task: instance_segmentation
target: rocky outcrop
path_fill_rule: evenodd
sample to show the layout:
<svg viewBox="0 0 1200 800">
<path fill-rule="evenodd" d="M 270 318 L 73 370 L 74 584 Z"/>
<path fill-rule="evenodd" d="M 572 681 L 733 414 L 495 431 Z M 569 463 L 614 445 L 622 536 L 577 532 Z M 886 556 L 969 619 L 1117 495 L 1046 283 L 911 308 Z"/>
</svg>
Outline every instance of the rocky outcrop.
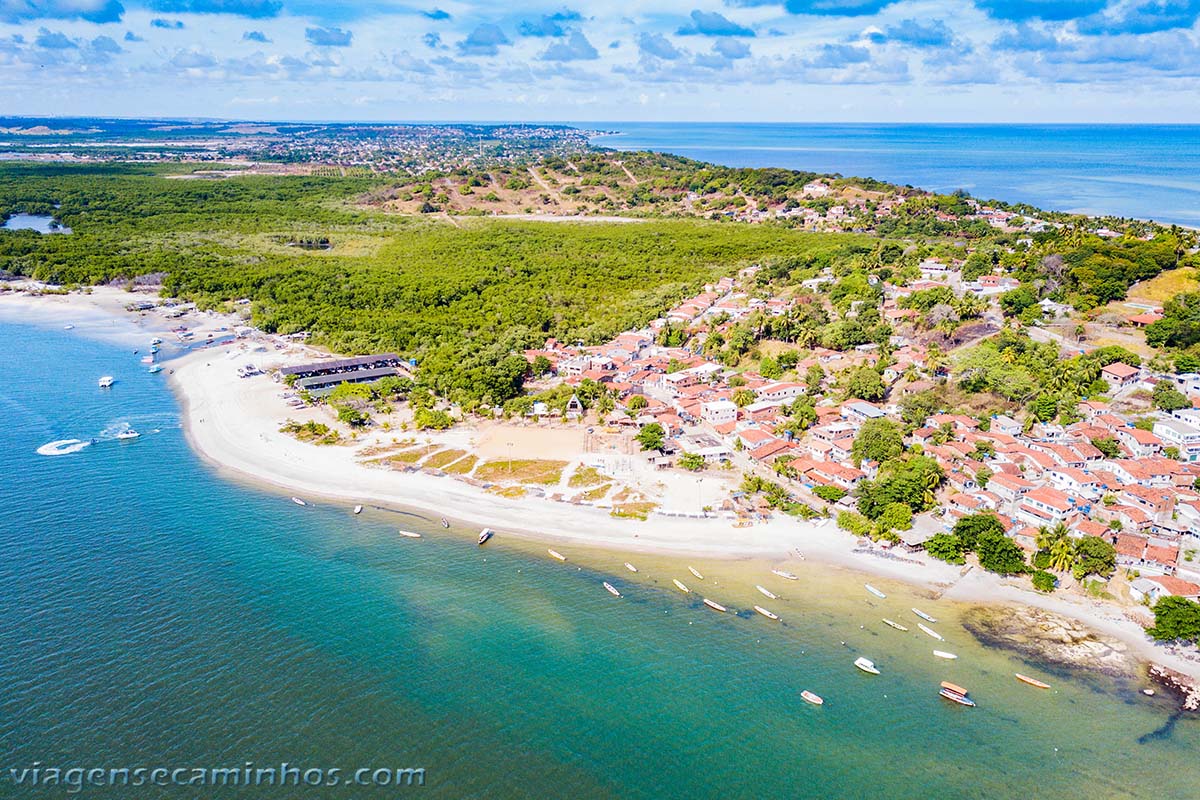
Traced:
<svg viewBox="0 0 1200 800">
<path fill-rule="evenodd" d="M 1166 688 L 1181 699 L 1182 705 L 1182 710 L 1193 712 L 1200 710 L 1200 683 L 1188 676 L 1160 665 L 1155 664 L 1150 666 L 1149 677 L 1156 683 Z"/>
<path fill-rule="evenodd" d="M 1099 635 L 1075 620 L 1040 609 L 1020 606 L 989 607 L 979 606 L 968 610 L 963 619 L 964 626 L 983 644 L 1012 650 L 1031 660 L 1050 665 L 1088 670 L 1115 677 L 1135 677 L 1139 671 L 1139 664 L 1126 645 L 1114 639 Z"/>
</svg>

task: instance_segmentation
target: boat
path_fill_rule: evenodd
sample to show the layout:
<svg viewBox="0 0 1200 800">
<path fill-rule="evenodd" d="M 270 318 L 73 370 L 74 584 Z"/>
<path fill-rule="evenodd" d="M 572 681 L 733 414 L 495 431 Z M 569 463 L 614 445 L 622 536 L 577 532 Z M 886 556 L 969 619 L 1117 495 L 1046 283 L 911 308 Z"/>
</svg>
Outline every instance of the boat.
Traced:
<svg viewBox="0 0 1200 800">
<path fill-rule="evenodd" d="M 931 623 L 936 623 L 937 619 L 926 613 L 914 607 L 911 609 L 914 614 L 923 619 Z"/>
<path fill-rule="evenodd" d="M 117 434 L 115 438 L 118 440 L 126 441 L 136 439 L 140 437 L 140 433 L 133 429 L 129 428 Z"/>
<path fill-rule="evenodd" d="M 943 681 L 940 687 L 939 694 L 943 697 L 959 704 L 970 707 L 975 707 L 976 703 L 967 696 L 967 690 L 950 682 Z"/>
<path fill-rule="evenodd" d="M 867 591 L 879 598 L 884 599 L 888 596 L 881 591 L 869 584 L 864 584 Z"/>
<path fill-rule="evenodd" d="M 1049 689 L 1051 685 L 1020 673 L 1015 673 L 1015 677 L 1020 681 L 1037 688 L 1045 689 Z"/>
<path fill-rule="evenodd" d="M 728 609 L 722 605 L 706 598 L 703 598 L 703 604 L 714 610 L 720 612 L 724 612 Z"/>
<path fill-rule="evenodd" d="M 769 619 L 777 621 L 781 618 L 772 612 L 758 605 L 754 605 L 753 607 L 755 611 Z"/>
<path fill-rule="evenodd" d="M 155 359 L 153 355 L 149 355 L 141 358 L 141 363 L 146 365 L 155 363 Z"/>
<path fill-rule="evenodd" d="M 883 622 L 893 628 L 898 630 L 907 632 L 909 628 L 901 624 L 886 618 L 883 618 Z"/>
<path fill-rule="evenodd" d="M 629 562 L 624 562 L 624 566 L 631 572 L 637 573 L 638 569 L 633 565 Z"/>
<path fill-rule="evenodd" d="M 164 341 L 158 337 L 153 337 L 150 341 L 151 346 L 161 345 Z"/>
<path fill-rule="evenodd" d="M 604 582 L 603 585 L 608 592 L 614 596 L 619 598 L 622 597 L 621 593 L 611 584 L 607 582 Z"/>
<path fill-rule="evenodd" d="M 73 330 L 75 326 L 71 324 L 66 324 L 68 325 L 64 325 L 64 330 L 68 331 Z"/>
<path fill-rule="evenodd" d="M 408 538 L 422 538 L 422 534 L 414 532 L 405 530 L 398 530 L 399 535 Z"/>
<path fill-rule="evenodd" d="M 880 675 L 880 670 L 876 667 L 872 661 L 864 657 L 859 657 L 853 662 L 855 667 L 866 673 L 876 675 Z"/>
<path fill-rule="evenodd" d="M 808 690 L 801 691 L 801 697 L 807 702 L 818 706 L 823 705 L 823 698 Z"/>
<path fill-rule="evenodd" d="M 553 549 L 548 549 L 548 553 L 557 560 L 565 562 L 567 560 L 565 556 Z"/>
<path fill-rule="evenodd" d="M 944 637 L 932 629 L 923 624 L 919 623 L 918 626 L 919 629 L 928 635 L 940 641 L 944 641 Z"/>
<path fill-rule="evenodd" d="M 294 503 L 300 506 L 307 506 L 307 502 L 300 498 L 293 496 L 291 499 L 293 503 Z"/>
<path fill-rule="evenodd" d="M 957 655 L 944 651 L 938 650 L 934 650 L 933 655 L 940 658 L 948 660 L 953 660 L 957 659 Z"/>
<path fill-rule="evenodd" d="M 163 367 L 159 364 L 155 364 L 149 367 L 148 373 L 152 374 L 156 374 L 162 371 Z"/>
<path fill-rule="evenodd" d="M 98 386 L 101 388 L 109 388 L 113 386 L 116 380 L 111 376 L 102 376 L 98 381 Z"/>
<path fill-rule="evenodd" d="M 673 579 L 674 585 L 680 590 L 685 593 L 690 593 L 690 589 L 684 584 L 677 579 Z"/>
<path fill-rule="evenodd" d="M 777 596 L 769 590 L 759 584 L 754 587 L 762 594 L 772 600 L 777 599 Z"/>
<path fill-rule="evenodd" d="M 441 518 L 441 524 L 443 528 L 448 528 L 451 526 L 446 518 Z"/>
<path fill-rule="evenodd" d="M 775 569 L 771 569 L 772 573 L 780 577 L 790 580 L 799 580 L 798 576 L 792 573 L 781 570 Z"/>
<path fill-rule="evenodd" d="M 482 546 L 484 544 L 491 538 L 494 536 L 494 531 L 488 527 L 481 530 L 478 539 L 478 545 Z"/>
<path fill-rule="evenodd" d="M 698 579 L 703 580 L 703 575 L 693 567 L 689 566 L 688 569 L 692 575 Z"/>
<path fill-rule="evenodd" d="M 357 515 L 361 513 L 363 509 L 363 505 L 356 505 L 353 510 L 353 514 Z"/>
<path fill-rule="evenodd" d="M 1142 690 L 1142 694 L 1146 696 L 1151 697 L 1155 696 L 1155 689 L 1147 688 Z"/>
</svg>

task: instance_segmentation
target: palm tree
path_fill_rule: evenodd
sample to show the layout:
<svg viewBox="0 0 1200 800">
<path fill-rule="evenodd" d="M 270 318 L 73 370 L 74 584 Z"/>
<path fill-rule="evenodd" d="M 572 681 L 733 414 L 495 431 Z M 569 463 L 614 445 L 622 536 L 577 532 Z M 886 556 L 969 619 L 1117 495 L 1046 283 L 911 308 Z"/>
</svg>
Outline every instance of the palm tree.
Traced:
<svg viewBox="0 0 1200 800">
<path fill-rule="evenodd" d="M 1064 573 L 1070 569 L 1075 559 L 1075 546 L 1069 536 L 1063 536 L 1052 543 L 1049 552 L 1050 559 L 1049 566 L 1054 571 Z"/>
</svg>

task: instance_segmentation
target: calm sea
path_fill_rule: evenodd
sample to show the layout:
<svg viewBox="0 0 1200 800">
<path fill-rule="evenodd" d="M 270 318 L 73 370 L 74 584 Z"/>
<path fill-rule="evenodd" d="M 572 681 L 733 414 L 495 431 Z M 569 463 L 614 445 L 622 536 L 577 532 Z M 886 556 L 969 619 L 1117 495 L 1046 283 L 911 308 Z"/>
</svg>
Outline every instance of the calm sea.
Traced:
<svg viewBox="0 0 1200 800">
<path fill-rule="evenodd" d="M 65 791 L 16 787 L 7 769 L 33 766 L 211 768 L 291 764 L 309 768 L 425 768 L 425 789 L 86 789 L 92 797 L 231 797 L 660 798 L 664 797 L 957 798 L 1195 798 L 1200 781 L 1200 722 L 1171 722 L 1167 703 L 1138 696 L 1137 687 L 1069 678 L 976 645 L 956 621 L 958 609 L 877 580 L 888 600 L 869 597 L 858 578 L 799 563 L 800 583 L 783 582 L 756 563 L 693 562 L 706 576 L 699 582 L 671 558 L 636 557 L 637 575 L 622 569 L 623 555 L 568 551 L 567 565 L 549 560 L 541 547 L 501 536 L 481 550 L 467 529 L 447 532 L 419 517 L 319 503 L 306 507 L 227 479 L 192 454 L 179 427 L 179 409 L 160 376 L 148 375 L 132 351 L 144 334 L 115 343 L 91 337 L 98 323 L 69 332 L 0 321 L 0 475 L 0 798 L 66 797 Z M 968 686 L 981 707 L 965 710 L 936 697 L 942 678 Z M 676 576 L 741 613 L 715 614 L 670 586 Z M 98 442 L 70 456 L 42 457 L 35 450 L 51 440 L 95 437 Z M 914 603 L 941 618 L 944 646 L 915 631 Z M 1015 682 L 1014 670 L 1033 672 L 1055 684 L 1048 693 Z M 850 666 L 857 654 L 874 659 L 884 673 L 872 678 Z M 129 423 L 144 435 L 125 445 L 107 437 Z M 764 602 L 784 618 L 776 624 L 745 610 Z M 821 709 L 800 701 L 805 687 L 826 697 Z M 881 625 L 885 614 L 911 625 L 907 635 Z M 782 596 L 768 603 L 752 587 L 763 582 Z M 397 526 L 426 532 L 420 541 L 397 537 Z M 959 654 L 954 663 L 932 657 L 935 645 Z M 601 581 L 614 582 L 626 596 L 610 598 Z M 107 373 L 119 382 L 106 392 L 95 385 Z"/>
<path fill-rule="evenodd" d="M 1044 209 L 1124 216 L 1200 227 L 1200 126 L 1094 125 L 951 125 L 672 123 L 595 123 L 585 126 L 621 132 L 593 140 L 596 145 L 622 149 L 648 149 L 738 167 L 780 167 L 874 178 L 946 193 L 961 188 L 978 197 L 1029 203 Z"/>
</svg>

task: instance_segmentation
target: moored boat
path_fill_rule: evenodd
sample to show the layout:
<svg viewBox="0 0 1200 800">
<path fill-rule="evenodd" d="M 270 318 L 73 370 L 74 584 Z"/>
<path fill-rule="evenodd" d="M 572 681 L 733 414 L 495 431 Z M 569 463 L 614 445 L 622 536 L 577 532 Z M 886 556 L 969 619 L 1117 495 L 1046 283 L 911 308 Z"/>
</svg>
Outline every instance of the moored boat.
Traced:
<svg viewBox="0 0 1200 800">
<path fill-rule="evenodd" d="M 448 528 L 451 526 L 446 518 L 441 518 L 441 524 L 443 528 Z"/>
<path fill-rule="evenodd" d="M 158 337 L 153 337 L 150 341 L 151 346 L 161 345 L 164 341 Z"/>
<path fill-rule="evenodd" d="M 975 707 L 976 703 L 968 697 L 968 693 L 966 689 L 949 682 L 943 681 L 940 686 L 939 694 L 943 697 L 959 704 L 969 707 Z"/>
<path fill-rule="evenodd" d="M 922 623 L 918 623 L 918 628 L 926 634 L 939 641 L 944 641 L 944 637 L 940 634 Z"/>
<path fill-rule="evenodd" d="M 353 510 L 353 513 L 356 515 L 361 514 L 363 507 L 362 505 L 356 505 Z"/>
<path fill-rule="evenodd" d="M 772 620 L 778 621 L 780 617 L 772 612 L 759 605 L 754 605 L 753 607 L 756 612 Z"/>
<path fill-rule="evenodd" d="M 808 690 L 801 691 L 801 696 L 805 701 L 817 706 L 823 705 L 823 698 Z"/>
<path fill-rule="evenodd" d="M 772 600 L 777 599 L 777 596 L 769 590 L 759 584 L 754 587 L 762 594 Z"/>
<path fill-rule="evenodd" d="M 704 605 L 705 605 L 711 609 L 719 612 L 723 612 L 727 611 L 726 607 L 709 599 L 705 598 L 703 600 Z"/>
<path fill-rule="evenodd" d="M 907 632 L 909 628 L 901 624 L 887 618 L 883 618 L 882 621 L 886 624 L 893 628 L 898 630 Z"/>
<path fill-rule="evenodd" d="M 114 376 L 102 376 L 98 381 L 98 386 L 101 388 L 109 388 L 113 386 L 115 382 Z"/>
<path fill-rule="evenodd" d="M 867 591 L 879 598 L 884 599 L 888 596 L 881 591 L 869 584 L 864 584 Z"/>
<path fill-rule="evenodd" d="M 690 589 L 684 584 L 680 581 L 674 578 L 673 581 L 674 585 L 681 591 L 685 593 L 690 593 Z"/>
<path fill-rule="evenodd" d="M 293 496 L 291 499 L 293 503 L 294 503 L 300 506 L 306 506 L 308 505 L 306 501 L 298 497 Z"/>
<path fill-rule="evenodd" d="M 931 623 L 936 623 L 937 619 L 926 613 L 914 607 L 911 609 L 914 614 L 923 619 Z"/>
<path fill-rule="evenodd" d="M 853 662 L 855 667 L 864 672 L 875 675 L 879 675 L 880 671 L 874 664 L 872 661 L 864 657 L 859 657 Z"/>
<path fill-rule="evenodd" d="M 1037 688 L 1045 689 L 1049 689 L 1050 685 L 1034 678 L 1019 673 L 1015 673 L 1015 677 L 1020 681 Z"/>
<path fill-rule="evenodd" d="M 938 650 L 933 650 L 933 655 L 940 658 L 948 660 L 952 660 L 957 659 L 957 655 L 949 652 Z"/>
<path fill-rule="evenodd" d="M 603 585 L 606 590 L 612 595 L 619 598 L 622 597 L 621 593 L 611 584 L 607 582 L 604 582 Z"/>
<path fill-rule="evenodd" d="M 703 575 L 697 570 L 693 566 L 688 566 L 688 570 L 690 571 L 692 575 L 698 579 L 703 580 Z"/>
<path fill-rule="evenodd" d="M 162 371 L 163 369 L 162 365 L 155 364 L 149 367 L 148 373 L 152 374 L 156 374 Z"/>
<path fill-rule="evenodd" d="M 482 546 L 484 544 L 491 538 L 494 536 L 494 531 L 488 527 L 481 530 L 478 539 L 478 545 Z"/>
<path fill-rule="evenodd" d="M 786 571 L 775 569 L 771 569 L 772 573 L 780 577 L 790 580 L 799 580 L 798 576 L 792 573 Z"/>
<path fill-rule="evenodd" d="M 415 532 L 404 530 L 398 530 L 399 535 L 408 538 L 422 538 L 421 534 Z"/>
<path fill-rule="evenodd" d="M 548 549 L 549 555 L 557 560 L 565 562 L 567 560 L 565 556 L 553 549 Z"/>
<path fill-rule="evenodd" d="M 624 562 L 624 566 L 631 572 L 637 573 L 638 569 L 633 565 L 629 562 Z"/>
</svg>

